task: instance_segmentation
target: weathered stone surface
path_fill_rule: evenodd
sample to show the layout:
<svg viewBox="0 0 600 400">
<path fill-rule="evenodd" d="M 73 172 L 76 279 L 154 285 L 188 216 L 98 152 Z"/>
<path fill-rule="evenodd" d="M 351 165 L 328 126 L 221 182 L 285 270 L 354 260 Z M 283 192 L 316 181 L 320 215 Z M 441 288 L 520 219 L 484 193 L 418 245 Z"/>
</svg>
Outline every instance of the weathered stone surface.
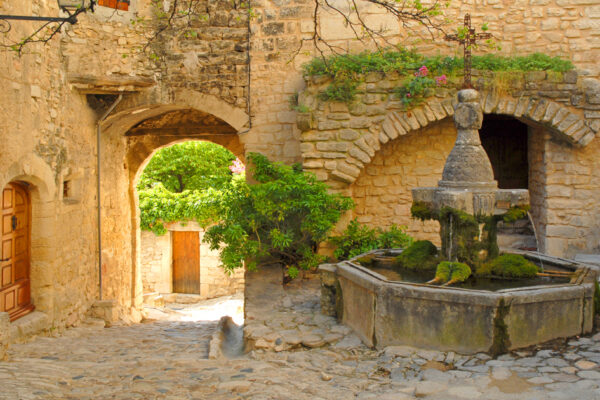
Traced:
<svg viewBox="0 0 600 400">
<path fill-rule="evenodd" d="M 7 350 L 9 345 L 10 337 L 10 321 L 8 313 L 2 312 L 0 315 L 0 361 L 5 359 Z"/>
</svg>

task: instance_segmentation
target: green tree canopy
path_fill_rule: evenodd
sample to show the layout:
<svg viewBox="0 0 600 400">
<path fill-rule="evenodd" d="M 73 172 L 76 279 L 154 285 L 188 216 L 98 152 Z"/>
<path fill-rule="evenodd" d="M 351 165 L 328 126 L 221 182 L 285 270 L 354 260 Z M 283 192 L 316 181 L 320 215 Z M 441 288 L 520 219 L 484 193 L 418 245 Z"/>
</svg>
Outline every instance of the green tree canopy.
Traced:
<svg viewBox="0 0 600 400">
<path fill-rule="evenodd" d="M 160 182 L 168 190 L 175 193 L 181 193 L 187 190 L 202 191 L 211 187 L 219 188 L 231 180 L 232 174 L 229 167 L 236 158 L 230 151 L 221 146 L 211 142 L 189 141 L 161 149 L 154 155 L 144 170 L 138 185 L 138 190 L 150 189 Z"/>
<path fill-rule="evenodd" d="M 230 168 L 236 158 L 230 151 L 219 145 L 209 142 L 190 141 L 178 144 L 159 150 L 152 158 L 144 170 L 137 187 L 139 196 L 141 223 L 141 228 L 145 230 L 151 230 L 157 234 L 166 234 L 165 223 L 195 220 L 202 224 L 214 219 L 214 202 L 220 190 L 231 182 L 234 177 Z"/>
</svg>

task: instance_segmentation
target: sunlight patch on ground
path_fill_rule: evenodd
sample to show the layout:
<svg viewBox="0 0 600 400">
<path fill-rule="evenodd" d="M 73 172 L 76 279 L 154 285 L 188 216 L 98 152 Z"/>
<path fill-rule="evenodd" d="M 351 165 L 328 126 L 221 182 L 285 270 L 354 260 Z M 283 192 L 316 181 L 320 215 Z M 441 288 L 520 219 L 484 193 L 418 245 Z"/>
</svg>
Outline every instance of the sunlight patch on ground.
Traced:
<svg viewBox="0 0 600 400">
<path fill-rule="evenodd" d="M 224 316 L 230 316 L 237 325 L 244 324 L 244 306 L 243 293 L 230 296 L 225 296 L 213 299 L 203 300 L 193 303 L 166 303 L 164 307 L 153 307 L 145 306 L 146 319 L 189 322 L 206 321 L 218 321 Z"/>
</svg>

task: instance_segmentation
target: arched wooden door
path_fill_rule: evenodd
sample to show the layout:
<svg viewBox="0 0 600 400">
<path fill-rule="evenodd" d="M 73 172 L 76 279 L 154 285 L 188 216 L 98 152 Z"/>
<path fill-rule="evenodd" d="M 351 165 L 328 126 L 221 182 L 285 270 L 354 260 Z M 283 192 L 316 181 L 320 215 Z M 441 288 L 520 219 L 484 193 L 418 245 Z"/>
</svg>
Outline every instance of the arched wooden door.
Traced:
<svg viewBox="0 0 600 400">
<path fill-rule="evenodd" d="M 12 321 L 25 315 L 34 309 L 31 303 L 30 288 L 30 214 L 31 207 L 29 195 L 25 186 L 17 183 L 10 183 L 3 189 L 2 196 L 2 251 L 0 255 L 0 290 L 0 312 L 8 312 Z"/>
</svg>

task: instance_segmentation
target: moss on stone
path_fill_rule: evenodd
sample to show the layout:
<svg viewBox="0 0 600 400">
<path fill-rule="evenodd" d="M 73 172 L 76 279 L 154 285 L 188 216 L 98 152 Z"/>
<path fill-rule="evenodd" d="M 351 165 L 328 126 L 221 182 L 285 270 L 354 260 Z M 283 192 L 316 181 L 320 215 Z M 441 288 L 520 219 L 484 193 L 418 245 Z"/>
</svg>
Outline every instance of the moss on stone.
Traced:
<svg viewBox="0 0 600 400">
<path fill-rule="evenodd" d="M 493 320 L 493 336 L 492 345 L 490 348 L 489 352 L 492 356 L 496 356 L 505 353 L 509 350 L 511 344 L 508 330 L 508 326 L 505 321 L 506 318 L 510 310 L 510 305 L 506 304 L 504 299 L 500 299 L 499 305 Z"/>
<path fill-rule="evenodd" d="M 427 203 L 416 201 L 411 205 L 411 213 L 412 217 L 418 219 L 422 221 L 428 220 L 437 219 L 437 215 L 436 214 Z"/>
<path fill-rule="evenodd" d="M 530 209 L 529 205 L 524 206 L 515 206 L 510 208 L 502 217 L 503 221 L 507 223 L 511 223 L 516 221 L 527 217 L 527 214 Z"/>
<path fill-rule="evenodd" d="M 481 265 L 476 271 L 476 274 L 482 276 L 497 276 L 509 278 L 530 278 L 535 276 L 538 272 L 538 267 L 533 263 L 521 255 L 513 254 L 503 254 L 498 257 L 485 264 Z"/>
<path fill-rule="evenodd" d="M 438 262 L 438 249 L 432 242 L 425 240 L 421 240 L 415 242 L 405 249 L 395 260 L 404 268 L 414 270 L 419 269 L 423 269 L 427 270 L 435 268 Z"/>
<path fill-rule="evenodd" d="M 457 262 L 451 262 L 446 261 L 439 263 L 436 269 L 435 280 L 439 283 L 447 283 L 451 284 L 461 282 L 463 282 L 469 278 L 471 274 L 471 270 L 469 266 L 463 263 Z"/>
<path fill-rule="evenodd" d="M 497 256 L 499 252 L 496 239 L 497 237 L 497 217 L 491 216 L 475 216 L 459 210 L 448 207 L 444 207 L 440 212 L 439 222 L 441 226 L 442 252 L 443 256 L 452 261 L 462 262 L 476 268 L 480 265 Z"/>
</svg>

